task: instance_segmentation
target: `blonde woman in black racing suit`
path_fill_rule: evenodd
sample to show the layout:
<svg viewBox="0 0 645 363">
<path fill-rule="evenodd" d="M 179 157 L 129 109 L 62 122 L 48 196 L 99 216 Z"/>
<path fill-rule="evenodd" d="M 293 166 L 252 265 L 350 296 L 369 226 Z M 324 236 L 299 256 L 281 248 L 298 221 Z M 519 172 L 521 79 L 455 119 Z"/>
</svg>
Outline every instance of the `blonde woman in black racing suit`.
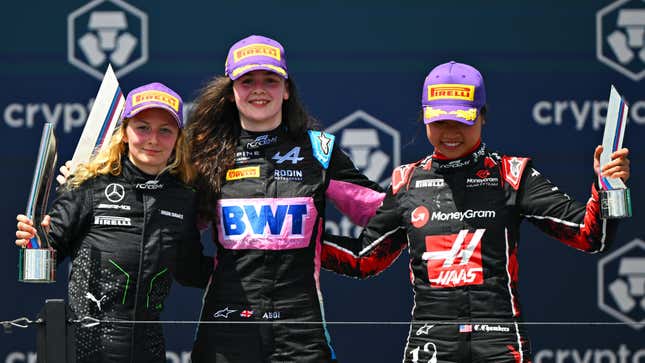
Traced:
<svg viewBox="0 0 645 363">
<path fill-rule="evenodd" d="M 183 128 L 182 101 L 179 95 L 161 83 L 151 83 L 135 89 L 127 95 L 123 122 L 115 131 L 106 150 L 100 153 L 86 165 L 81 164 L 52 206 L 49 215 L 44 221 L 52 247 L 56 249 L 59 262 L 68 256 L 73 260 L 69 284 L 69 305 L 78 318 L 91 317 L 101 320 L 158 321 L 174 277 L 182 284 L 204 288 L 212 267 L 211 260 L 201 255 L 202 248 L 196 222 L 196 192 L 188 185 L 194 177 Z M 96 363 L 103 362 L 167 362 L 161 324 L 103 323 L 93 327 L 76 327 L 76 357 L 78 362 Z M 19 214 L 16 244 L 24 247 L 35 234 L 32 221 Z"/>
</svg>

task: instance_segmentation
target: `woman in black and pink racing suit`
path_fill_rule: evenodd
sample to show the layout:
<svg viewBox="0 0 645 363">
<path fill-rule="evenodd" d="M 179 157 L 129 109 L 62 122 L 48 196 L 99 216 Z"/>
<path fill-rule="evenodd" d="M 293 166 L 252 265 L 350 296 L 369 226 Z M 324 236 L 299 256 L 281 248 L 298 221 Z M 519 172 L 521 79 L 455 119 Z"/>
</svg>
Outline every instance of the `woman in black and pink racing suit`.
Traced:
<svg viewBox="0 0 645 363">
<path fill-rule="evenodd" d="M 481 140 L 481 128 L 485 121 L 485 90 L 482 75 L 470 65 L 451 62 L 433 68 L 425 80 L 422 99 L 423 116 L 429 140 L 435 151 L 421 161 L 396 168 L 382 205 L 357 239 L 329 235 L 323 246 L 323 267 L 348 275 L 363 278 L 377 274 L 390 265 L 407 245 L 409 250 L 411 277 L 414 293 L 412 321 L 403 358 L 405 362 L 531 362 L 530 347 L 521 319 L 518 295 L 518 252 L 520 223 L 526 219 L 551 236 L 572 247 L 590 253 L 606 251 L 615 236 L 617 221 L 601 219 L 597 184 L 592 185 L 590 198 L 585 204 L 572 200 L 535 169 L 529 158 L 508 156 L 489 150 Z M 630 174 L 627 148 L 613 151 L 612 161 L 603 167 L 601 175 L 626 180 Z M 594 155 L 594 170 L 598 174 L 602 146 L 597 146 Z"/>
<path fill-rule="evenodd" d="M 204 297 L 201 319 L 191 357 L 193 362 L 334 362 L 336 358 L 325 324 L 319 278 L 325 205 L 328 199 L 358 225 L 364 225 L 375 212 L 384 195 L 379 186 L 362 175 L 334 141 L 334 135 L 312 129 L 313 122 L 300 104 L 293 80 L 288 76 L 283 45 L 270 38 L 253 35 L 239 41 L 230 48 L 226 64 L 226 77 L 217 77 L 206 86 L 197 100 L 194 115 L 189 127 L 192 136 L 193 160 L 198 171 L 197 185 L 201 197 L 200 214 L 213 222 L 216 248 L 215 267 Z"/>
</svg>

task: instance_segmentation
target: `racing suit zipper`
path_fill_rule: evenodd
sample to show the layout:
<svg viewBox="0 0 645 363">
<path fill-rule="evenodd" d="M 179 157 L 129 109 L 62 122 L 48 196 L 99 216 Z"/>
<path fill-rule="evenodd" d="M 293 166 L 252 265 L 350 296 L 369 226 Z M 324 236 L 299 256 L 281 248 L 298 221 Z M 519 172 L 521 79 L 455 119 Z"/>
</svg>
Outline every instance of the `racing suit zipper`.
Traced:
<svg viewBox="0 0 645 363">
<path fill-rule="evenodd" d="M 136 284 L 134 300 L 133 317 L 133 321 L 137 321 L 137 311 L 139 296 L 139 288 L 141 284 L 142 271 L 143 267 L 143 262 L 145 242 L 146 230 L 145 225 L 146 227 L 148 213 L 146 201 L 147 200 L 146 196 L 144 192 L 142 192 L 143 219 L 142 226 L 142 233 L 140 243 L 140 252 Z M 136 336 L 136 323 L 132 325 L 131 343 L 130 356 L 130 362 L 135 363 L 134 360 L 135 338 Z"/>
</svg>

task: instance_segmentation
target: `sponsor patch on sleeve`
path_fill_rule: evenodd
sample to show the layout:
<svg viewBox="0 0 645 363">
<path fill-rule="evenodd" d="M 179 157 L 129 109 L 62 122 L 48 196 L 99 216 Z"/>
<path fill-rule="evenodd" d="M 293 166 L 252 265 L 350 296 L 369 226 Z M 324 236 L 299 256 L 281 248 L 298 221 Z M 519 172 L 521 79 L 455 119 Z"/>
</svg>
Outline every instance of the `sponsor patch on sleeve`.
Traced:
<svg viewBox="0 0 645 363">
<path fill-rule="evenodd" d="M 528 164 L 529 158 L 517 157 L 503 156 L 502 161 L 504 179 L 516 190 L 519 188 L 521 177 L 526 166 Z"/>
<path fill-rule="evenodd" d="M 335 136 L 331 134 L 325 132 L 309 130 L 308 131 L 313 150 L 314 157 L 320 162 L 323 168 L 327 169 L 331 158 Z"/>
</svg>

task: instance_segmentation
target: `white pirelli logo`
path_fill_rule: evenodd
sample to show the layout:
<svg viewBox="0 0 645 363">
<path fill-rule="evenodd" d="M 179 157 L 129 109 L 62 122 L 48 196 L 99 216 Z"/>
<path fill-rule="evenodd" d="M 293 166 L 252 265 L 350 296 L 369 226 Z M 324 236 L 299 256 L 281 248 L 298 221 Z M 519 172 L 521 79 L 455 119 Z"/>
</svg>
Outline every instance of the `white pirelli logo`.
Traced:
<svg viewBox="0 0 645 363">
<path fill-rule="evenodd" d="M 109 225 L 130 226 L 131 224 L 131 220 L 130 218 L 110 216 L 96 216 L 95 215 L 94 224 L 99 225 Z"/>
</svg>

